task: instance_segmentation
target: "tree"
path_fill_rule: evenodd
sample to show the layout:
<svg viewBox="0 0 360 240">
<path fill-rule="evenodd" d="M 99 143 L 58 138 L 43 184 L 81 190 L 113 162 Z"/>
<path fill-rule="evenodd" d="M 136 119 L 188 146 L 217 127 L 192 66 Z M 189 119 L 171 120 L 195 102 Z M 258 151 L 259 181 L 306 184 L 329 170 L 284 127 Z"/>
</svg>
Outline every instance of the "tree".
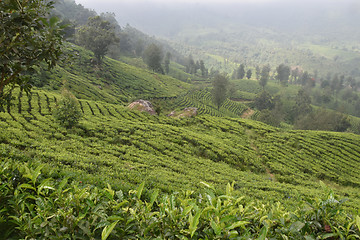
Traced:
<svg viewBox="0 0 360 240">
<path fill-rule="evenodd" d="M 68 90 L 64 88 L 62 92 L 62 97 L 57 104 L 57 105 L 53 113 L 53 115 L 58 122 L 63 126 L 67 128 L 71 128 L 75 126 L 78 123 L 82 116 L 82 113 L 79 106 L 79 103 L 75 96 L 68 91 Z"/>
<path fill-rule="evenodd" d="M 229 82 L 228 77 L 222 74 L 217 74 L 214 79 L 213 82 L 213 99 L 215 104 L 217 105 L 218 109 L 218 111 L 221 105 L 225 100 L 227 96 L 227 89 Z"/>
<path fill-rule="evenodd" d="M 119 42 L 118 47 L 120 48 L 120 52 L 123 54 L 126 54 L 131 55 L 132 53 L 133 47 L 131 41 L 132 41 L 131 38 L 128 33 L 124 32 L 121 32 L 117 35 L 119 35 Z M 116 45 L 115 47 L 117 47 Z"/>
<path fill-rule="evenodd" d="M 200 68 L 200 62 L 198 61 L 197 60 L 195 64 L 194 68 L 195 66 L 194 73 L 195 74 L 197 74 L 197 72 Z"/>
<path fill-rule="evenodd" d="M 347 130 L 351 125 L 349 118 L 347 115 L 335 111 L 323 109 L 320 109 L 316 111 L 306 115 L 301 116 L 295 123 L 294 126 L 295 129 L 314 130 L 330 131 L 343 132 Z"/>
<path fill-rule="evenodd" d="M 274 105 L 272 97 L 267 91 L 262 91 L 254 100 L 254 105 L 258 110 L 271 109 L 275 106 Z"/>
<path fill-rule="evenodd" d="M 270 70 L 271 70 L 269 65 L 265 65 L 265 67 L 264 65 L 261 71 L 261 76 L 259 81 L 260 87 L 261 85 L 263 89 L 264 89 L 269 79 L 270 74 Z"/>
<path fill-rule="evenodd" d="M 247 79 L 250 79 L 252 75 L 252 73 L 251 69 L 248 69 L 246 75 Z"/>
<path fill-rule="evenodd" d="M 202 77 L 206 77 L 208 75 L 208 71 L 205 67 L 204 61 L 202 60 L 200 60 L 200 69 Z"/>
<path fill-rule="evenodd" d="M 256 80 L 257 78 L 258 82 L 261 76 L 261 70 L 259 66 L 256 66 L 256 70 L 255 68 L 256 72 L 255 71 L 256 75 Z"/>
<path fill-rule="evenodd" d="M 94 53 L 96 59 L 100 64 L 103 58 L 107 53 L 110 45 L 119 41 L 115 34 L 115 27 L 110 22 L 103 20 L 101 17 L 97 16 L 89 18 L 87 24 L 81 27 L 77 32 L 76 41 L 79 45 L 83 46 Z"/>
<path fill-rule="evenodd" d="M 165 58 L 164 62 L 165 68 L 165 73 L 168 74 L 170 70 L 170 66 L 171 54 L 170 52 L 167 52 Z"/>
<path fill-rule="evenodd" d="M 137 57 L 140 57 L 142 54 L 144 50 L 144 44 L 142 39 L 138 39 L 135 45 L 135 53 Z"/>
<path fill-rule="evenodd" d="M 279 127 L 281 122 L 281 118 L 278 117 L 276 113 L 276 112 L 268 110 L 270 109 L 265 109 L 263 110 L 262 110 L 256 120 L 260 121 L 267 124 L 277 127 Z"/>
<path fill-rule="evenodd" d="M 291 74 L 293 81 L 291 82 L 296 83 L 297 83 L 298 78 L 301 74 L 301 72 L 297 66 L 295 69 L 294 67 L 291 71 Z"/>
<path fill-rule="evenodd" d="M 290 74 L 290 67 L 285 65 L 286 64 L 281 64 L 276 68 L 277 74 L 277 78 L 281 84 L 281 85 L 286 86 L 288 82 Z"/>
<path fill-rule="evenodd" d="M 245 75 L 245 66 L 244 64 L 240 64 L 239 68 L 237 70 L 237 79 L 243 79 Z"/>
<path fill-rule="evenodd" d="M 337 94 L 342 90 L 343 86 L 344 78 L 338 76 L 338 74 L 335 74 L 331 82 L 330 81 L 330 86 L 333 93 L 335 93 L 335 98 L 337 98 Z"/>
<path fill-rule="evenodd" d="M 195 62 L 191 54 L 190 54 L 186 61 L 186 72 L 192 74 L 194 73 L 195 66 Z"/>
<path fill-rule="evenodd" d="M 297 94 L 295 99 L 296 101 L 295 105 L 293 109 L 293 119 L 303 116 L 311 112 L 312 110 L 311 103 L 311 99 L 309 95 L 304 89 L 300 89 Z"/>
<path fill-rule="evenodd" d="M 1 31 L 0 42 L 0 109 L 5 104 L 10 102 L 12 90 L 19 85 L 20 90 L 30 91 L 31 87 L 29 74 L 35 72 L 34 67 L 39 65 L 45 61 L 49 69 L 54 67 L 60 59 L 62 52 L 61 47 L 63 39 L 62 36 L 62 30 L 65 26 L 60 25 L 58 19 L 54 17 L 48 18 L 53 2 L 42 0 L 24 1 L 4 0 L 0 2 L 0 27 Z"/>
<path fill-rule="evenodd" d="M 304 86 L 308 84 L 309 84 L 309 83 L 311 80 L 311 78 L 308 72 L 306 71 L 304 72 L 303 72 L 299 78 L 299 81 L 302 86 Z"/>
<path fill-rule="evenodd" d="M 145 49 L 144 54 L 144 60 L 148 67 L 155 72 L 159 73 L 164 74 L 164 71 L 161 65 L 162 60 L 163 56 L 161 48 L 156 45 L 157 44 L 152 43 Z"/>
</svg>

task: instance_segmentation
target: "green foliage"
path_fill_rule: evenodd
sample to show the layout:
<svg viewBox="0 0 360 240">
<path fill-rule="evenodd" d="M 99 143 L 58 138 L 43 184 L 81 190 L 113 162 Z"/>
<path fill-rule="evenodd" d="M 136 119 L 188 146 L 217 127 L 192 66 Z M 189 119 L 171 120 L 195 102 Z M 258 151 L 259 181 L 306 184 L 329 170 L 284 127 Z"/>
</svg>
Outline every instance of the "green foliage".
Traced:
<svg viewBox="0 0 360 240">
<path fill-rule="evenodd" d="M 213 96 L 214 102 L 218 108 L 218 111 L 221 105 L 225 100 L 227 96 L 228 86 L 229 82 L 228 77 L 224 75 L 219 74 L 217 75 L 216 75 L 213 81 Z"/>
<path fill-rule="evenodd" d="M 167 52 L 165 58 L 164 62 L 165 68 L 165 73 L 168 74 L 169 74 L 170 68 L 171 53 L 169 52 Z"/>
<path fill-rule="evenodd" d="M 294 125 L 295 129 L 313 130 L 334 131 L 339 132 L 343 132 L 347 130 L 351 125 L 349 118 L 345 115 L 331 110 L 320 109 L 312 112 L 310 114 L 304 115 L 297 120 Z"/>
<path fill-rule="evenodd" d="M 259 114 L 259 116 L 255 119 L 257 120 L 273 126 L 278 127 L 280 126 L 281 119 L 278 114 L 274 111 L 272 111 L 268 109 L 263 109 Z"/>
<path fill-rule="evenodd" d="M 138 67 L 132 66 L 133 62 L 128 64 L 105 57 L 101 66 L 94 66 L 91 62 L 93 58 L 93 53 L 83 48 L 69 44 L 65 44 L 66 48 L 64 52 L 78 57 L 72 58 L 71 62 L 61 63 L 50 72 L 43 69 L 41 74 L 33 77 L 33 81 L 40 82 L 49 82 L 42 88 L 49 90 L 60 90 L 63 80 L 67 80 L 68 89 L 79 99 L 84 99 L 101 101 L 113 103 L 125 104 L 132 99 L 146 99 L 164 97 L 172 97 L 177 96 L 188 90 L 189 84 L 183 82 L 170 76 L 155 74 L 143 68 L 144 64 L 141 59 L 137 59 L 143 64 Z"/>
<path fill-rule="evenodd" d="M 293 109 L 293 114 L 292 118 L 295 119 L 303 116 L 311 112 L 312 110 L 311 103 L 311 99 L 309 95 L 305 90 L 306 89 L 300 89 L 297 94 L 295 100 L 296 101 L 295 105 Z"/>
<path fill-rule="evenodd" d="M 28 74 L 35 72 L 34 67 L 45 61 L 49 68 L 53 68 L 59 60 L 61 53 L 62 35 L 62 28 L 55 17 L 47 18 L 53 2 L 39 0 L 27 1 L 5 0 L 0 2 L 0 27 L 2 31 L 0 38 L 1 47 L 0 52 L 1 59 L 0 64 L 0 107 L 11 98 L 11 94 L 14 88 L 18 86 L 23 90 L 29 92 L 31 87 Z"/>
<path fill-rule="evenodd" d="M 163 55 L 162 51 L 160 47 L 154 44 L 151 44 L 145 49 L 144 54 L 144 60 L 148 67 L 155 72 L 159 73 L 164 74 L 164 71 L 161 65 Z"/>
<path fill-rule="evenodd" d="M 198 189 L 200 180 L 211 183 L 221 192 L 227 182 L 236 181 L 236 192 L 250 199 L 261 199 L 266 202 L 281 199 L 286 206 L 290 207 L 298 195 L 312 197 L 320 195 L 318 179 L 323 179 L 328 184 L 336 187 L 334 191 L 338 194 L 350 198 L 344 205 L 349 210 L 359 209 L 358 188 L 360 184 L 359 153 L 359 136 L 352 134 L 286 130 L 273 128 L 260 122 L 235 118 L 209 116 L 210 114 L 220 116 L 243 111 L 248 108 L 242 104 L 226 100 L 218 112 L 215 105 L 206 105 L 212 102 L 211 94 L 205 91 L 193 93 L 194 99 L 188 104 L 204 102 L 203 110 L 205 114 L 193 118 L 175 119 L 164 116 L 152 116 L 146 113 L 133 112 L 121 106 L 98 101 L 79 100 L 80 108 L 84 115 L 78 127 L 67 130 L 54 121 L 52 112 L 61 96 L 48 92 L 34 90 L 34 94 L 29 98 L 25 95 L 13 101 L 9 112 L 0 112 L 0 157 L 22 162 L 38 161 L 46 165 L 45 170 L 58 171 L 51 176 L 57 177 L 68 176 L 71 181 L 84 181 L 105 188 L 109 182 L 112 187 L 126 191 L 145 180 L 152 187 L 165 192 L 178 191 L 185 189 Z"/>
<path fill-rule="evenodd" d="M 254 100 L 254 105 L 257 109 L 261 110 L 268 109 L 272 109 L 274 106 L 273 100 L 271 95 L 267 91 L 263 91 L 262 93 L 257 96 Z"/>
<path fill-rule="evenodd" d="M 54 14 L 61 17 L 63 19 L 67 19 L 72 22 L 75 24 L 73 25 L 79 26 L 86 25 L 87 22 L 90 17 L 94 17 L 97 15 L 95 11 L 85 8 L 84 6 L 73 1 L 56 1 L 54 5 L 55 8 L 53 10 Z"/>
<path fill-rule="evenodd" d="M 359 222 L 359 216 L 350 216 L 345 213 L 342 205 L 345 200 L 341 200 L 330 190 L 325 190 L 326 195 L 321 198 L 300 199 L 292 212 L 287 212 L 279 202 L 270 204 L 254 201 L 248 201 L 242 196 L 236 195 L 234 191 L 235 184 L 227 184 L 226 191 L 223 195 L 216 194 L 213 187 L 206 183 L 202 183 L 207 187 L 197 194 L 190 190 L 160 196 L 156 190 L 148 189 L 149 197 L 142 197 L 145 183 L 140 184 L 136 190 L 131 190 L 126 193 L 114 190 L 109 186 L 105 188 L 100 188 L 82 183 L 70 182 L 68 178 L 58 179 L 49 178 L 41 172 L 42 166 L 31 166 L 7 160 L 0 163 L 0 176 L 2 184 L 0 190 L 0 197 L 3 201 L 0 226 L 3 230 L 2 235 L 9 238 L 62 239 L 66 238 L 113 239 L 192 239 L 267 239 L 308 239 L 336 237 L 340 239 L 355 239 L 360 237 Z"/>
<path fill-rule="evenodd" d="M 243 79 L 245 76 L 245 72 L 246 74 L 245 70 L 245 66 L 244 64 L 240 64 L 239 68 L 237 70 L 237 79 Z"/>
<path fill-rule="evenodd" d="M 264 65 L 261 71 L 261 76 L 259 81 L 259 85 L 264 89 L 267 84 L 268 81 L 270 76 L 270 70 L 271 70 L 269 65 L 265 65 L 265 67 Z"/>
<path fill-rule="evenodd" d="M 277 78 L 281 84 L 281 85 L 286 86 L 288 82 L 290 75 L 290 67 L 284 64 L 280 64 L 276 69 L 277 73 Z"/>
<path fill-rule="evenodd" d="M 246 73 L 247 80 L 248 78 L 249 80 L 252 76 L 252 72 L 251 69 L 248 69 Z"/>
<path fill-rule="evenodd" d="M 57 105 L 53 112 L 54 118 L 63 126 L 67 128 L 71 128 L 77 125 L 82 116 L 82 113 L 79 106 L 79 103 L 75 96 L 68 91 L 68 90 L 64 88 L 62 92 L 62 97 L 57 103 Z"/>
<path fill-rule="evenodd" d="M 80 45 L 85 47 L 93 52 L 98 62 L 101 63 L 103 58 L 108 51 L 110 45 L 120 40 L 115 35 L 114 26 L 110 22 L 103 20 L 100 16 L 96 16 L 88 19 L 87 25 L 81 27 L 77 32 L 76 38 L 76 42 Z"/>
</svg>

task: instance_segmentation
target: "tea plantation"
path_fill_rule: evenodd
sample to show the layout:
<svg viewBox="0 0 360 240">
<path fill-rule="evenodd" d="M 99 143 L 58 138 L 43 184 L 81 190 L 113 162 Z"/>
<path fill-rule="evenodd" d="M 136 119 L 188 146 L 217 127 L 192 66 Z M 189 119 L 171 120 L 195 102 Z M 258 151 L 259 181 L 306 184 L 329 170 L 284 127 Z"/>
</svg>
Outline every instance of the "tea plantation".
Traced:
<svg viewBox="0 0 360 240">
<path fill-rule="evenodd" d="M 295 236 L 288 239 L 300 239 L 298 234 L 317 236 L 322 233 L 334 237 L 334 227 L 349 227 L 348 233 L 340 232 L 345 236 L 356 235 L 355 215 L 359 213 L 360 199 L 360 136 L 354 134 L 306 131 L 283 131 L 255 121 L 236 118 L 210 116 L 206 114 L 191 118 L 176 119 L 133 111 L 119 105 L 97 101 L 83 100 L 79 101 L 84 116 L 79 125 L 71 129 L 62 128 L 53 118 L 52 111 L 61 96 L 47 91 L 35 90 L 30 98 L 24 95 L 13 101 L 13 105 L 1 114 L 0 152 L 3 175 L 0 201 L 7 203 L 1 214 L 2 227 L 8 228 L 10 221 L 12 227 L 9 236 L 17 236 L 39 238 L 76 238 L 75 229 L 81 229 L 81 236 L 99 237 L 101 233 L 104 240 L 108 236 L 130 239 L 135 236 L 147 239 L 156 238 L 211 238 L 260 237 Z M 317 227 L 311 226 L 314 217 L 323 218 Z M 334 195 L 347 199 L 340 208 L 340 202 Z M 354 215 L 340 215 L 341 208 Z M 304 207 L 301 203 L 310 201 L 312 208 Z M 300 220 L 289 214 L 290 210 L 295 212 Z M 283 224 L 282 232 L 274 231 L 281 228 L 276 224 Z M 324 191 L 325 184 L 333 190 Z M 179 191 L 179 195 L 165 195 Z M 141 189 L 133 190 L 142 182 Z M 52 233 L 60 228 L 64 232 Z M 55 217 L 50 216 L 53 211 L 57 212 Z M 332 231 L 323 230 L 328 225 Z M 319 215 L 310 215 L 319 210 Z M 145 228 L 151 222 L 152 228 Z M 40 221 L 40 211 L 44 219 Z M 70 215 L 72 220 L 64 220 Z M 141 198 L 142 190 L 146 196 Z M 75 208 L 64 207 L 69 204 Z M 336 204 L 335 213 L 331 212 Z M 205 192 L 204 185 L 209 187 Z"/>
<path fill-rule="evenodd" d="M 241 103 L 227 100 L 218 108 L 213 104 L 210 91 L 204 90 L 190 90 L 190 85 L 168 76 L 160 75 L 106 58 L 102 66 L 91 66 L 91 54 L 83 49 L 73 46 L 66 50 L 80 56 L 74 59 L 72 64 L 64 64 L 49 72 L 44 71 L 32 80 L 36 84 L 47 83 L 33 90 L 31 96 L 15 91 L 11 104 L 0 112 L 0 204 L 0 239 L 227 239 L 359 239 L 360 213 L 360 136 L 355 134 L 311 131 L 293 131 L 275 128 L 256 121 L 238 118 L 249 108 Z M 79 98 L 79 107 L 83 116 L 77 125 L 68 129 L 58 123 L 53 114 L 57 104 L 62 97 L 57 91 L 62 85 Z M 124 106 L 131 100 L 140 98 L 151 99 L 158 106 L 163 106 L 163 113 L 158 116 L 131 110 Z M 197 107 L 199 115 L 191 118 L 172 118 L 164 115 L 171 109 L 181 110 L 186 107 Z"/>
<path fill-rule="evenodd" d="M 84 116 L 77 127 L 67 130 L 55 122 L 51 112 L 60 96 L 53 93 L 37 90 L 30 99 L 25 95 L 18 100 L 14 100 L 14 105 L 6 112 L 0 113 L 1 125 L 1 151 L 2 157 L 46 163 L 50 170 L 58 169 L 63 174 L 73 172 L 77 179 L 84 178 L 101 185 L 108 183 L 120 189 L 125 186 L 132 187 L 145 180 L 150 187 L 155 187 L 168 192 L 185 188 L 196 189 L 202 180 L 220 187 L 229 182 L 236 181 L 235 189 L 250 196 L 272 199 L 293 197 L 299 193 L 316 197 L 320 179 L 334 187 L 339 193 L 350 198 L 347 204 L 358 207 L 355 203 L 359 201 L 360 171 L 359 159 L 360 155 L 359 136 L 353 134 L 306 131 L 288 131 L 280 130 L 258 122 L 236 118 L 224 118 L 201 115 L 193 118 L 175 119 L 164 116 L 152 116 L 148 114 L 129 110 L 125 107 L 108 103 L 83 100 L 79 100 Z"/>
</svg>

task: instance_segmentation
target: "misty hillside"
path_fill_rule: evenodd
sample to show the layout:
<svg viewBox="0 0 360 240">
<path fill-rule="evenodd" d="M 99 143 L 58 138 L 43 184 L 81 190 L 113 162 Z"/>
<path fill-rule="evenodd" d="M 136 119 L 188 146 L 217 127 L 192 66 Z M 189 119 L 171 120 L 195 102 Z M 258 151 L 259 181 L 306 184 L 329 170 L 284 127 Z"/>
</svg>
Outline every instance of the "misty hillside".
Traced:
<svg viewBox="0 0 360 240">
<path fill-rule="evenodd" d="M 200 25 L 206 27 L 216 27 L 225 26 L 232 23 L 241 24 L 262 28 L 269 28 L 275 30 L 302 35 L 309 36 L 313 35 L 317 36 L 330 37 L 334 40 L 348 40 L 352 41 L 357 39 L 359 32 L 357 25 L 360 19 L 360 6 L 358 2 L 353 0 L 340 1 L 333 1 L 320 0 L 311 2 L 297 1 L 268 1 L 258 3 L 256 2 L 229 1 L 217 2 L 179 2 L 175 1 L 170 3 L 166 2 L 156 1 L 143 2 L 140 4 L 136 1 L 126 1 L 116 4 L 114 11 L 120 23 L 130 23 L 135 26 L 148 33 L 164 36 L 171 37 L 182 31 L 191 25 Z M 97 4 L 90 1 L 87 5 L 103 11 L 110 9 L 110 4 Z"/>
<path fill-rule="evenodd" d="M 0 0 L 0 46 L 0 82 L 0 239 L 204 239 L 300 239 L 304 240 L 327 239 L 360 240 L 360 48 L 356 23 L 359 19 L 360 5 L 354 1 L 286 2 L 282 0 L 236 1 L 224 0 L 202 1 L 126 0 L 122 1 L 68 0 L 46 1 Z"/>
<path fill-rule="evenodd" d="M 324 76 L 328 73 L 342 72 L 356 77 L 360 77 L 360 47 L 357 41 L 360 35 L 357 24 L 360 20 L 360 7 L 358 2 L 351 0 L 347 1 L 314 1 L 310 2 L 296 1 L 270 1 L 266 3 L 234 2 L 209 3 L 199 2 L 170 3 L 164 2 L 144 2 L 140 3 L 127 1 L 117 4 L 118 8 L 112 9 L 109 5 L 103 4 L 99 6 L 95 3 L 89 3 L 92 7 L 108 11 L 114 11 L 119 22 L 123 24 L 129 23 L 145 32 L 169 39 L 175 48 L 186 56 L 191 51 L 186 51 L 187 46 L 192 46 L 198 49 L 198 55 L 204 56 L 203 52 L 211 53 L 236 62 L 245 62 L 252 65 L 259 64 L 268 64 L 275 66 L 283 62 L 312 71 L 318 70 Z M 176 47 L 178 43 L 184 43 L 180 47 Z M 218 68 L 217 63 L 210 64 Z M 192 49 L 192 54 L 196 55 Z"/>
</svg>

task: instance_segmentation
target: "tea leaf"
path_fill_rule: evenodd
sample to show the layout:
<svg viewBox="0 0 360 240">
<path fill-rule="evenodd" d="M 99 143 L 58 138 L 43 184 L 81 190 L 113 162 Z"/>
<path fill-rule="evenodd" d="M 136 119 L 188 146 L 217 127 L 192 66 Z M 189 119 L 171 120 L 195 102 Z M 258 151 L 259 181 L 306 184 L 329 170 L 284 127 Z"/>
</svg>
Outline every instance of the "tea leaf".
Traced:
<svg viewBox="0 0 360 240">
<path fill-rule="evenodd" d="M 137 189 L 137 191 L 136 195 L 138 199 L 140 199 L 142 192 L 144 188 L 145 182 L 142 182 Z"/>
<path fill-rule="evenodd" d="M 118 221 L 116 221 L 111 224 L 105 227 L 102 232 L 102 236 L 101 238 L 102 240 L 106 240 L 109 236 L 115 227 L 117 225 Z"/>
</svg>

